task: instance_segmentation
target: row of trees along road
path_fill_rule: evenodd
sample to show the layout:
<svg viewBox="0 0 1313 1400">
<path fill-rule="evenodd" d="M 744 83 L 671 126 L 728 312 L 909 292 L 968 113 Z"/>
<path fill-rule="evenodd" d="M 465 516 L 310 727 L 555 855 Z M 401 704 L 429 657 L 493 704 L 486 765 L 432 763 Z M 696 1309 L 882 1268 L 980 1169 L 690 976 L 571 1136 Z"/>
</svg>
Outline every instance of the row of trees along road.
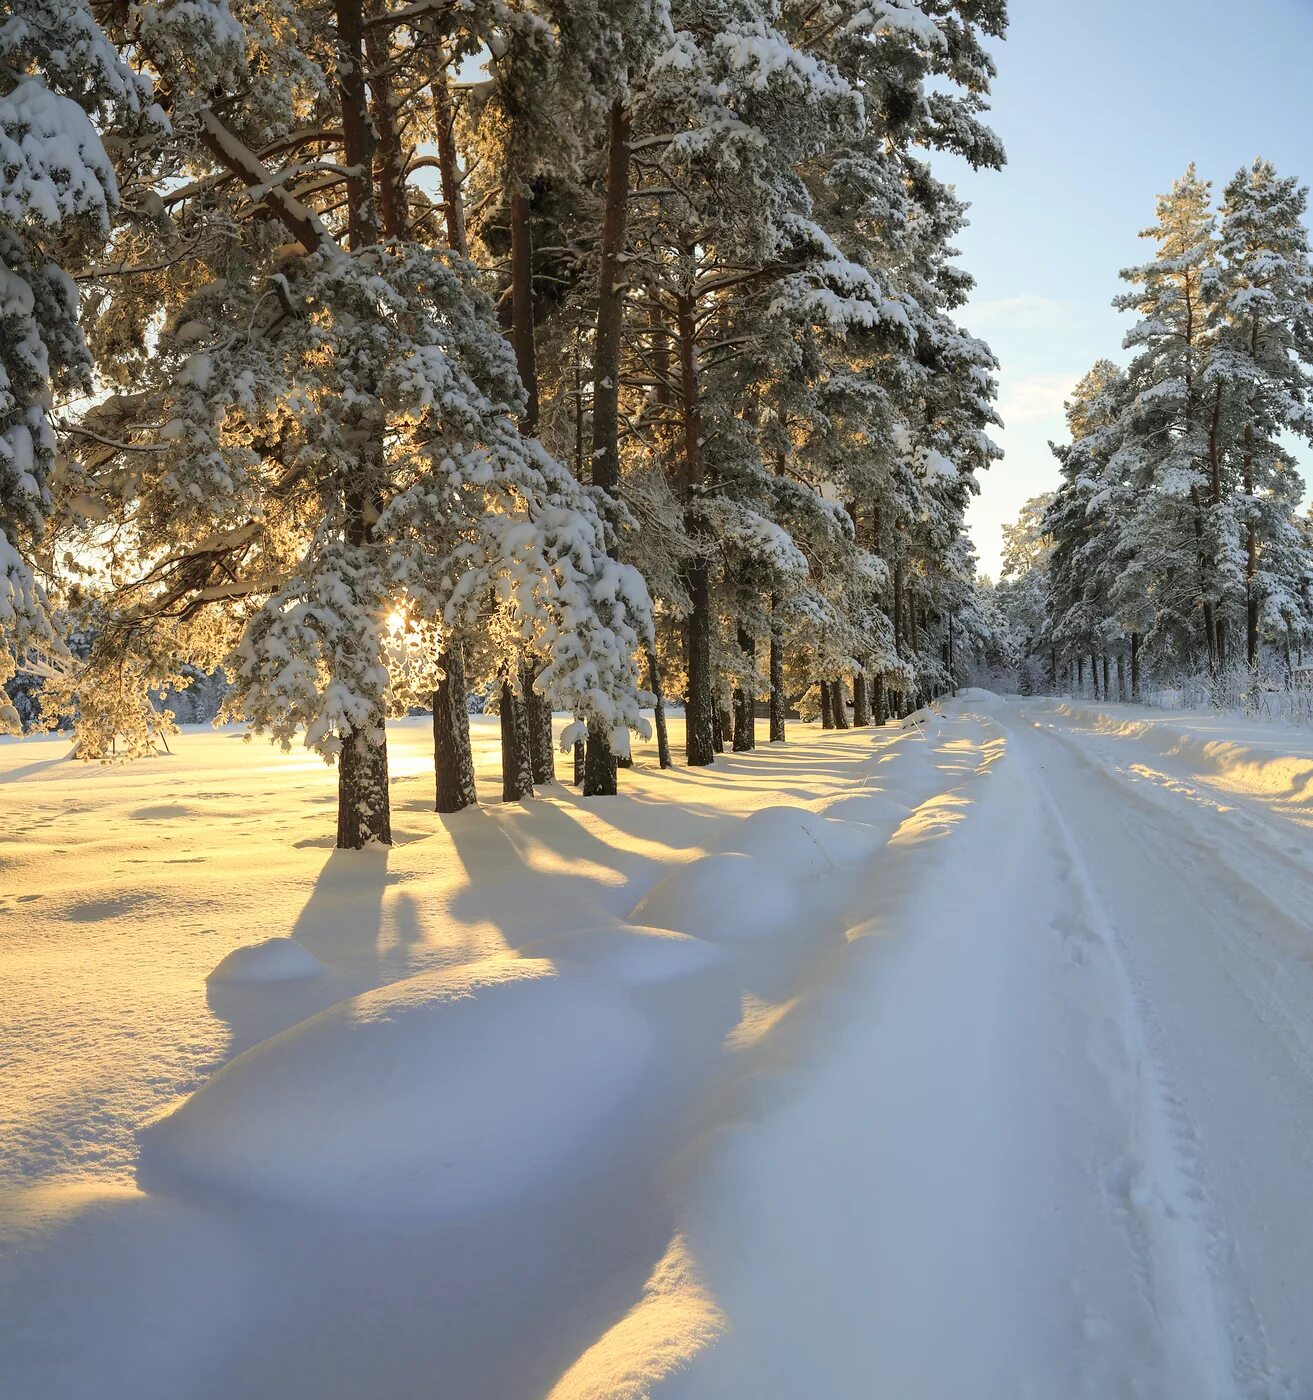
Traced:
<svg viewBox="0 0 1313 1400">
<path fill-rule="evenodd" d="M 1026 651 L 1043 659 L 1046 683 L 1084 685 L 1087 661 L 1094 693 L 1139 699 L 1145 675 L 1169 684 L 1198 675 L 1216 699 L 1227 700 L 1251 684 L 1266 658 L 1288 677 L 1313 638 L 1313 520 L 1297 512 L 1304 488 L 1290 446 L 1313 441 L 1313 281 L 1306 224 L 1307 191 L 1260 158 L 1226 183 L 1218 210 L 1193 165 L 1158 202 L 1156 223 L 1144 233 L 1157 244 L 1154 259 L 1121 274 L 1130 287 L 1115 303 L 1138 318 L 1123 343 L 1131 358 L 1125 367 L 1100 359 L 1076 386 L 1066 407 L 1070 441 L 1054 447 L 1062 478 L 1056 492 L 1032 501 L 1008 536 L 1000 601 Z"/>
<path fill-rule="evenodd" d="M 965 208 L 926 163 L 935 149 L 997 167 L 1004 155 L 981 116 L 994 68 L 983 44 L 1005 31 L 1004 0 L 815 0 L 782 4 L 677 0 L 410 0 L 205 0 L 137 6 L 91 0 L 29 0 L 0 21 L 0 342 L 5 378 L 0 394 L 0 684 L 17 671 L 40 677 L 45 720 L 73 713 L 84 757 L 150 752 L 171 722 L 156 698 L 183 674 L 227 668 L 227 712 L 285 743 L 297 736 L 339 767 L 339 845 L 390 840 L 385 717 L 431 707 L 438 811 L 475 802 L 466 695 L 491 693 L 501 716 L 504 797 L 515 801 L 552 777 L 552 709 L 573 715 L 562 742 L 586 747 L 585 793 L 607 794 L 654 700 L 663 760 L 663 692 L 683 694 L 689 764 L 708 764 L 723 741 L 751 748 L 757 695 L 770 695 L 770 738 L 782 739 L 786 700 L 818 689 L 829 723 L 866 722 L 948 687 L 982 629 L 962 512 L 991 458 L 995 361 L 954 319 L 972 284 L 951 260 Z"/>
</svg>

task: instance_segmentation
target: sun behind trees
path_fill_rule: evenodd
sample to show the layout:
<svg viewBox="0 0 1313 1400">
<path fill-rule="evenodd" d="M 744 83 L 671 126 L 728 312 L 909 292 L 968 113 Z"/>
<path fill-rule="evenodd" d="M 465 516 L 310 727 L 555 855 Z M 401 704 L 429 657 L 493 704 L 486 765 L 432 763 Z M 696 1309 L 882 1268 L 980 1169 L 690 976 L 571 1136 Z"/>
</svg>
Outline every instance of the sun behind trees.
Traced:
<svg viewBox="0 0 1313 1400">
<path fill-rule="evenodd" d="M 0 135 L 23 150 L 24 175 L 0 205 L 9 294 L 3 351 L 10 387 L 0 407 L 5 673 L 27 676 L 44 725 L 74 716 L 82 757 L 149 753 L 173 725 L 162 692 L 221 666 L 231 681 L 223 712 L 288 745 L 296 736 L 339 768 L 338 845 L 391 840 L 385 719 L 419 706 L 433 711 L 437 810 L 475 801 L 466 696 L 484 696 L 502 715 L 503 797 L 516 801 L 553 776 L 551 711 L 570 713 L 563 745 L 588 744 L 584 792 L 611 792 L 643 707 L 665 693 L 684 699 L 689 764 L 755 743 L 755 701 L 766 693 L 772 741 L 796 701 L 845 726 L 871 722 L 951 687 L 985 632 L 962 515 L 993 447 L 994 357 L 954 321 L 972 283 L 950 260 L 965 208 L 925 163 L 936 147 L 989 167 L 1004 155 L 980 116 L 994 68 L 981 42 L 1005 29 L 1002 2 L 888 8 L 877 22 L 856 2 L 804 8 L 647 3 L 515 7 L 217 0 L 152 10 L 41 0 L 0 25 L 9 59 L 0 79 Z"/>
</svg>

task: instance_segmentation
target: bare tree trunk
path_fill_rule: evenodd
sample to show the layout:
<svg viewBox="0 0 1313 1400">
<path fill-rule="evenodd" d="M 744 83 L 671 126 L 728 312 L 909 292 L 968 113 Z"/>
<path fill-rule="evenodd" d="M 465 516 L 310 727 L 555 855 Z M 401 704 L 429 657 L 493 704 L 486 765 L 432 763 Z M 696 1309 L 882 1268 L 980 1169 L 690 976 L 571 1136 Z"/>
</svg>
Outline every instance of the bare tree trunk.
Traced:
<svg viewBox="0 0 1313 1400">
<path fill-rule="evenodd" d="M 1203 524 L 1203 509 L 1197 486 L 1191 486 L 1191 498 L 1194 509 L 1194 529 L 1198 559 L 1199 587 L 1209 669 L 1215 675 L 1219 668 L 1218 644 L 1218 633 L 1215 625 L 1213 604 L 1208 594 L 1208 563 Z"/>
<path fill-rule="evenodd" d="M 630 116 L 621 99 L 616 99 L 610 110 L 605 195 L 599 252 L 598 310 L 593 369 L 593 442 L 592 483 L 614 494 L 619 481 L 618 414 L 621 351 L 626 289 L 623 259 L 628 211 L 630 163 Z"/>
<path fill-rule="evenodd" d="M 659 767 L 666 770 L 673 766 L 669 744 L 658 654 L 654 645 L 647 648 L 649 688 L 655 697 L 654 722 L 657 740 Z"/>
<path fill-rule="evenodd" d="M 512 341 L 518 372 L 527 397 L 526 408 L 520 419 L 520 429 L 524 436 L 535 437 L 538 430 L 539 407 L 534 326 L 534 302 L 532 260 L 532 232 L 529 221 L 529 196 L 525 187 L 516 180 L 511 190 L 510 198 Z"/>
<path fill-rule="evenodd" d="M 614 497 L 619 484 L 618 409 L 621 351 L 626 291 L 623 263 L 629 193 L 630 153 L 630 115 L 618 97 L 612 104 L 609 120 L 605 197 L 601 232 L 597 322 L 593 364 L 593 449 L 591 471 L 592 483 Z M 583 789 L 584 796 L 614 795 L 617 791 L 617 762 L 610 749 L 610 737 L 600 724 L 589 725 Z"/>
<path fill-rule="evenodd" d="M 549 783 L 555 780 L 555 746 L 553 732 L 553 716 L 549 702 L 535 689 L 536 667 L 527 661 L 522 668 L 524 709 L 529 740 L 532 777 L 535 784 Z"/>
<path fill-rule="evenodd" d="M 854 697 L 854 710 L 853 723 L 855 727 L 869 726 L 871 718 L 867 677 L 864 672 L 859 671 L 855 674 L 853 683 Z"/>
<path fill-rule="evenodd" d="M 836 728 L 845 730 L 851 727 L 849 718 L 844 678 L 841 676 L 832 683 L 832 706 Z"/>
<path fill-rule="evenodd" d="M 1257 665 L 1259 645 L 1259 602 L 1256 586 L 1258 543 L 1255 527 L 1251 518 L 1246 525 L 1246 656 L 1248 665 L 1252 668 Z M 1254 432 L 1252 423 L 1246 423 L 1244 434 L 1244 454 L 1243 463 L 1245 492 L 1252 502 L 1254 490 L 1253 468 L 1254 454 Z"/>
<path fill-rule="evenodd" d="M 1127 698 L 1126 685 L 1124 652 L 1119 650 L 1116 657 L 1118 696 L 1119 702 L 1125 703 Z"/>
<path fill-rule="evenodd" d="M 886 701 L 883 675 L 877 675 L 874 679 L 873 685 L 874 689 L 873 700 L 873 724 L 882 727 L 886 721 Z"/>
<path fill-rule="evenodd" d="M 1103 698 L 1105 702 L 1109 701 L 1111 697 L 1110 690 L 1110 668 L 1109 657 L 1105 651 L 1102 655 L 1102 672 Z"/>
<path fill-rule="evenodd" d="M 390 239 L 403 240 L 407 237 L 408 225 L 405 183 L 406 156 L 403 150 L 397 123 L 391 71 L 383 32 L 378 25 L 365 27 L 364 46 L 368 61 L 369 112 L 377 138 L 375 174 L 379 195 L 379 206 L 383 234 Z M 377 10 L 376 0 L 368 6 L 372 14 Z"/>
<path fill-rule="evenodd" d="M 1140 652 L 1140 633 L 1134 630 L 1131 634 L 1131 651 L 1130 655 L 1131 675 L 1131 699 L 1133 703 L 1139 703 L 1141 699 Z"/>
<path fill-rule="evenodd" d="M 435 766 L 435 811 L 453 813 L 476 803 L 475 777 L 469 735 L 463 651 L 459 642 L 454 642 L 438 655 L 440 677 L 433 695 L 433 719 Z"/>
<path fill-rule="evenodd" d="M 378 242 L 379 230 L 373 175 L 376 140 L 367 107 L 362 0 L 336 0 L 339 93 L 345 161 L 353 172 L 348 178 L 348 241 L 353 252 Z M 380 712 L 343 734 L 338 763 L 337 847 L 356 850 L 371 842 L 391 844 L 389 774 L 384 713 Z M 383 479 L 383 411 L 378 404 L 361 405 L 356 426 L 362 443 L 359 477 L 344 490 L 344 541 L 350 549 L 363 550 L 370 542 Z"/>
<path fill-rule="evenodd" d="M 769 703 L 769 743 L 785 743 L 785 718 L 786 698 L 784 694 L 783 659 L 783 647 L 773 617 L 777 600 L 772 597 L 772 618 L 769 661 L 770 680 Z"/>
<path fill-rule="evenodd" d="M 823 679 L 819 683 L 820 696 L 821 718 L 823 729 L 828 730 L 835 728 L 835 722 L 833 710 L 833 697 L 829 682 Z"/>
<path fill-rule="evenodd" d="M 443 211 L 449 247 L 461 257 L 468 257 L 468 241 L 466 232 L 458 157 L 454 133 L 455 110 L 451 99 L 446 64 L 440 59 L 435 67 L 431 80 L 438 151 L 440 183 L 443 197 Z"/>
<path fill-rule="evenodd" d="M 502 801 L 507 802 L 519 801 L 534 794 L 528 728 L 524 707 L 508 667 L 502 674 L 500 693 L 500 725 L 502 768 Z"/>
<path fill-rule="evenodd" d="M 686 753 L 689 766 L 705 766 L 713 763 L 715 750 L 709 567 L 705 558 L 699 557 L 686 572 L 691 609 L 687 624 L 688 646 L 688 701 L 686 709 Z M 676 295 L 676 318 L 682 395 L 681 418 L 686 475 L 685 492 L 686 521 L 691 534 L 698 540 L 705 532 L 701 514 L 700 495 L 703 483 L 702 428 L 694 298 L 690 292 Z"/>
<path fill-rule="evenodd" d="M 453 812 L 477 803 L 469 725 L 463 646 L 459 637 L 449 637 L 437 658 L 441 677 L 432 697 L 434 736 L 436 811 Z M 445 62 L 438 61 L 430 80 L 434 103 L 444 217 L 449 247 L 461 257 L 469 257 L 461 192 L 458 158 L 454 136 L 454 112 L 450 98 Z"/>
<path fill-rule="evenodd" d="M 755 747 L 755 686 L 739 685 L 734 692 L 732 746 L 735 752 L 752 751 Z M 742 656 L 742 668 L 750 675 L 755 675 L 755 639 L 744 628 L 739 628 L 737 634 L 738 645 Z"/>
</svg>

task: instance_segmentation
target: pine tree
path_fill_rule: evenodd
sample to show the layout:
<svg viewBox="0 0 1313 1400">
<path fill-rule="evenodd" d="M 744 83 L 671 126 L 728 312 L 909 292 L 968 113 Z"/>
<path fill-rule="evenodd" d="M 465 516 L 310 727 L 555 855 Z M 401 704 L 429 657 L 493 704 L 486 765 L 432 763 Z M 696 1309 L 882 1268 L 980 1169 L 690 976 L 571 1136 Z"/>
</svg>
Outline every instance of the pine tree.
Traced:
<svg viewBox="0 0 1313 1400">
<path fill-rule="evenodd" d="M 0 18 L 0 320 L 0 732 L 19 730 L 19 717 L 3 687 L 21 665 L 32 666 L 34 651 L 56 658 L 63 650 L 50 616 L 47 591 L 37 579 L 52 566 L 47 553 L 47 522 L 51 511 L 57 399 L 92 389 L 92 362 L 79 319 L 79 295 L 72 276 L 103 248 L 119 205 L 119 185 L 100 132 L 116 129 L 126 141 L 163 122 L 162 113 L 149 110 L 149 87 L 132 71 L 82 0 L 33 0 L 19 12 Z"/>
<path fill-rule="evenodd" d="M 1242 573 L 1247 664 L 1257 665 L 1261 637 L 1283 637 L 1307 624 L 1300 598 L 1300 553 L 1292 517 L 1304 489 L 1293 459 L 1278 439 L 1287 432 L 1313 443 L 1313 417 L 1308 403 L 1313 363 L 1313 283 L 1306 228 L 1307 192 L 1292 179 L 1280 178 L 1270 163 L 1257 159 L 1249 170 L 1241 170 L 1225 188 L 1221 213 L 1219 263 L 1213 282 L 1215 349 L 1205 374 L 1206 390 L 1219 405 L 1219 417 L 1233 429 L 1224 453 L 1236 493 L 1233 550 L 1244 555 L 1233 572 Z"/>
</svg>

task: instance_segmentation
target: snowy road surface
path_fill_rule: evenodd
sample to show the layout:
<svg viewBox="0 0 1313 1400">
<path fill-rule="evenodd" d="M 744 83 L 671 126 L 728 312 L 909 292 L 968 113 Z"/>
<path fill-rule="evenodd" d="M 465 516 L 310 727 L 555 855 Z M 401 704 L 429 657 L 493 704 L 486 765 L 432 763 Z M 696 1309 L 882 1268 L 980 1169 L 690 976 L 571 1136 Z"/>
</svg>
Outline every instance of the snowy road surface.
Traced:
<svg viewBox="0 0 1313 1400">
<path fill-rule="evenodd" d="M 326 851 L 323 771 L 222 735 L 186 735 L 175 759 L 122 771 L 60 765 L 53 744 L 0 746 L 11 825 L 0 853 L 0 1395 L 18 1397 L 644 1397 L 1220 1398 L 1313 1396 L 1313 739 L 1283 726 L 968 692 L 909 727 L 828 734 L 796 725 L 789 746 L 726 757 L 704 773 L 635 768 L 617 800 L 587 804 L 570 792 L 439 821 L 427 813 L 424 730 L 401 724 L 393 740 L 401 840 L 391 854 Z M 227 952 L 264 937 L 293 935 L 313 957 L 279 945 L 286 980 L 203 982 Z M 491 730 L 479 730 L 481 774 L 492 780 Z"/>
</svg>

